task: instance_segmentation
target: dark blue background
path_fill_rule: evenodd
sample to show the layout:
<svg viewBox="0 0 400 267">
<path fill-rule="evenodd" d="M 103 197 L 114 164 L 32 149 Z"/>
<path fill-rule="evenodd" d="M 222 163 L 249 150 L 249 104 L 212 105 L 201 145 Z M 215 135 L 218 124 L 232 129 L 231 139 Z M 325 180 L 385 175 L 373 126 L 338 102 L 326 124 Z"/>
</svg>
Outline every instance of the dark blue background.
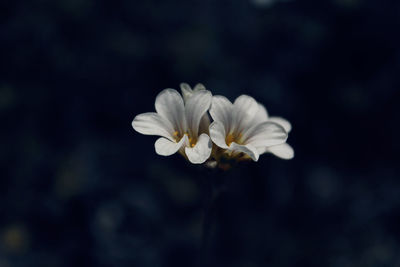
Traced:
<svg viewBox="0 0 400 267">
<path fill-rule="evenodd" d="M 270 114 L 286 117 L 294 125 L 288 141 L 295 148 L 294 160 L 286 161 L 264 154 L 257 163 L 245 163 L 223 174 L 227 190 L 216 200 L 208 266 L 256 267 L 261 266 L 363 266 L 400 266 L 400 183 L 398 169 L 399 141 L 399 92 L 400 82 L 399 1 L 347 0 L 312 1 L 308 0 L 279 1 L 270 5 L 248 0 L 227 1 L 128 1 L 63 0 L 19 1 L 6 0 L 0 3 L 0 266 L 4 267 L 35 266 L 196 266 L 201 238 L 201 225 L 207 190 L 205 179 L 217 176 L 188 163 L 178 155 L 164 158 L 155 154 L 153 144 L 156 138 L 137 134 L 130 126 L 135 115 L 154 110 L 154 99 L 158 92 L 167 87 L 178 88 L 179 82 L 202 83 L 215 94 L 224 94 L 232 100 L 240 94 L 248 94 L 265 104 Z"/>
</svg>

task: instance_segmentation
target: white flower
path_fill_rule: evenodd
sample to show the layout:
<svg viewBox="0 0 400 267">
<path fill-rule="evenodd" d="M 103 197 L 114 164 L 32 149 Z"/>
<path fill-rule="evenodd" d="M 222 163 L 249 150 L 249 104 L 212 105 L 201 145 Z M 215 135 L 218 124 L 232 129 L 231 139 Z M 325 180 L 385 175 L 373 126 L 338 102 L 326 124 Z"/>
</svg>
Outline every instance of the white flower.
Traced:
<svg viewBox="0 0 400 267">
<path fill-rule="evenodd" d="M 212 148 L 212 144 L 210 138 L 204 130 L 199 130 L 200 121 L 209 108 L 211 103 L 212 97 L 211 92 L 204 89 L 198 90 L 191 90 L 189 86 L 190 92 L 185 97 L 185 102 L 180 94 L 175 89 L 166 89 L 159 93 L 156 98 L 155 105 L 156 112 L 152 112 L 140 114 L 135 117 L 132 123 L 133 128 L 140 133 L 148 135 L 155 135 L 162 136 L 155 143 L 155 149 L 157 154 L 164 156 L 169 156 L 179 151 L 191 162 L 197 164 L 203 163 L 209 158 Z"/>
<path fill-rule="evenodd" d="M 275 119 L 268 119 L 268 115 L 266 109 L 251 97 L 246 95 L 241 95 L 235 100 L 233 104 L 226 98 L 222 96 L 213 96 L 210 113 L 214 121 L 210 126 L 210 136 L 213 142 L 219 147 L 225 150 L 225 154 L 232 158 L 242 157 L 243 152 L 245 157 L 249 157 L 256 162 L 262 153 L 269 152 L 273 153 L 273 147 L 284 144 L 287 138 L 287 133 L 282 125 L 277 123 Z"/>
</svg>

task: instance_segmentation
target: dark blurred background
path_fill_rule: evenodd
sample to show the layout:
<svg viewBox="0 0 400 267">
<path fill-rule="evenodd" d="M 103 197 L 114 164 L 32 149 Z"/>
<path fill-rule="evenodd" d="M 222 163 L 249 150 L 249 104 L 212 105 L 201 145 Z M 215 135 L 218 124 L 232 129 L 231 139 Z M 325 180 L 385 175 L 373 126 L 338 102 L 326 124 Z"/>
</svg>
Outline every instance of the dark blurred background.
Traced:
<svg viewBox="0 0 400 267">
<path fill-rule="evenodd" d="M 209 171 L 188 163 L 180 156 L 160 157 L 154 151 L 155 137 L 139 135 L 130 126 L 135 115 L 154 110 L 154 98 L 164 87 L 178 88 L 180 82 L 202 83 L 215 94 L 224 94 L 232 100 L 240 94 L 248 94 L 265 104 L 270 114 L 286 117 L 294 125 L 288 141 L 295 149 L 295 158 L 287 162 L 266 154 L 256 163 L 244 163 L 225 173 L 226 191 L 216 199 L 209 253 L 208 266 L 252 267 L 265 266 L 316 266 L 339 267 L 400 266 L 400 179 L 398 171 L 399 139 L 400 8 L 400 1 L 348 0 L 313 1 L 309 0 L 165 1 L 131 1 L 61 0 L 17 1 L 5 0 L 0 3 L 0 169 L 0 267 L 45 266 L 161 266 L 196 266 L 201 239 L 203 212 L 207 194 L 205 179 L 211 177 Z"/>
</svg>

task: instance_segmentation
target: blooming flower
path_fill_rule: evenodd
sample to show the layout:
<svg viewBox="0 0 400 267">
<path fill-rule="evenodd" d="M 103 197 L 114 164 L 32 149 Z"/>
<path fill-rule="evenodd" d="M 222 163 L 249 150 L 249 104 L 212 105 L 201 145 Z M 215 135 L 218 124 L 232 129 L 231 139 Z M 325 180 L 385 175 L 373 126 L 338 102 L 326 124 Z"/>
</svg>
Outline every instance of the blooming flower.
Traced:
<svg viewBox="0 0 400 267">
<path fill-rule="evenodd" d="M 279 154 L 277 146 L 285 144 L 287 137 L 287 132 L 282 124 L 286 122 L 278 118 L 269 118 L 266 109 L 251 97 L 246 95 L 241 95 L 235 100 L 233 104 L 226 98 L 222 96 L 213 96 L 210 113 L 214 121 L 210 126 L 210 136 L 212 140 L 219 148 L 223 149 L 223 155 L 233 158 L 242 159 L 250 158 L 257 162 L 260 155 L 266 152 L 276 153 Z"/>
<path fill-rule="evenodd" d="M 211 92 L 206 90 L 203 86 L 198 86 L 193 90 L 186 84 L 181 85 L 184 98 L 174 89 L 166 89 L 159 93 L 156 98 L 155 105 L 156 112 L 150 112 L 137 115 L 134 119 L 132 123 L 133 128 L 138 132 L 147 135 L 156 135 L 161 136 L 155 143 L 155 149 L 157 154 L 164 156 L 169 156 L 179 151 L 183 155 L 191 162 L 197 164 L 204 163 L 210 156 L 212 148 L 212 143 L 204 127 L 209 128 L 206 126 L 200 127 L 200 122 L 204 120 L 203 118 L 210 106 L 212 98 Z"/>
</svg>

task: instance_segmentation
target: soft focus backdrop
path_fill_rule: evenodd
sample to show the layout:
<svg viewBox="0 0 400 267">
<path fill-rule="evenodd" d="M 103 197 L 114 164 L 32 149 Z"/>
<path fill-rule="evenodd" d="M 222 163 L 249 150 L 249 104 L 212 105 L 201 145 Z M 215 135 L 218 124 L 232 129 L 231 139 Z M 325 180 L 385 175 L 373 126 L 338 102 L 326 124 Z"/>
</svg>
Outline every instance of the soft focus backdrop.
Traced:
<svg viewBox="0 0 400 267">
<path fill-rule="evenodd" d="M 294 160 L 284 161 L 265 154 L 257 163 L 243 164 L 226 173 L 227 191 L 216 200 L 208 266 L 250 267 L 267 266 L 343 267 L 400 266 L 400 179 L 398 171 L 399 139 L 400 1 L 348 0 L 313 1 L 309 0 L 274 0 L 131 1 L 62 0 L 18 1 L 0 1 L 0 267 L 51 266 L 129 266 L 158 267 L 196 266 L 201 237 L 201 226 L 206 194 L 205 180 L 210 174 L 198 166 L 191 165 L 178 155 L 170 157 L 156 156 L 154 149 L 155 137 L 139 135 L 130 126 L 135 114 L 154 110 L 154 99 L 158 92 L 167 87 L 178 88 L 180 82 L 202 83 L 215 94 L 224 94 L 232 100 L 240 94 L 248 94 L 265 104 L 270 114 L 283 116 L 292 122 L 293 128 L 288 140 L 296 152 Z"/>
</svg>

